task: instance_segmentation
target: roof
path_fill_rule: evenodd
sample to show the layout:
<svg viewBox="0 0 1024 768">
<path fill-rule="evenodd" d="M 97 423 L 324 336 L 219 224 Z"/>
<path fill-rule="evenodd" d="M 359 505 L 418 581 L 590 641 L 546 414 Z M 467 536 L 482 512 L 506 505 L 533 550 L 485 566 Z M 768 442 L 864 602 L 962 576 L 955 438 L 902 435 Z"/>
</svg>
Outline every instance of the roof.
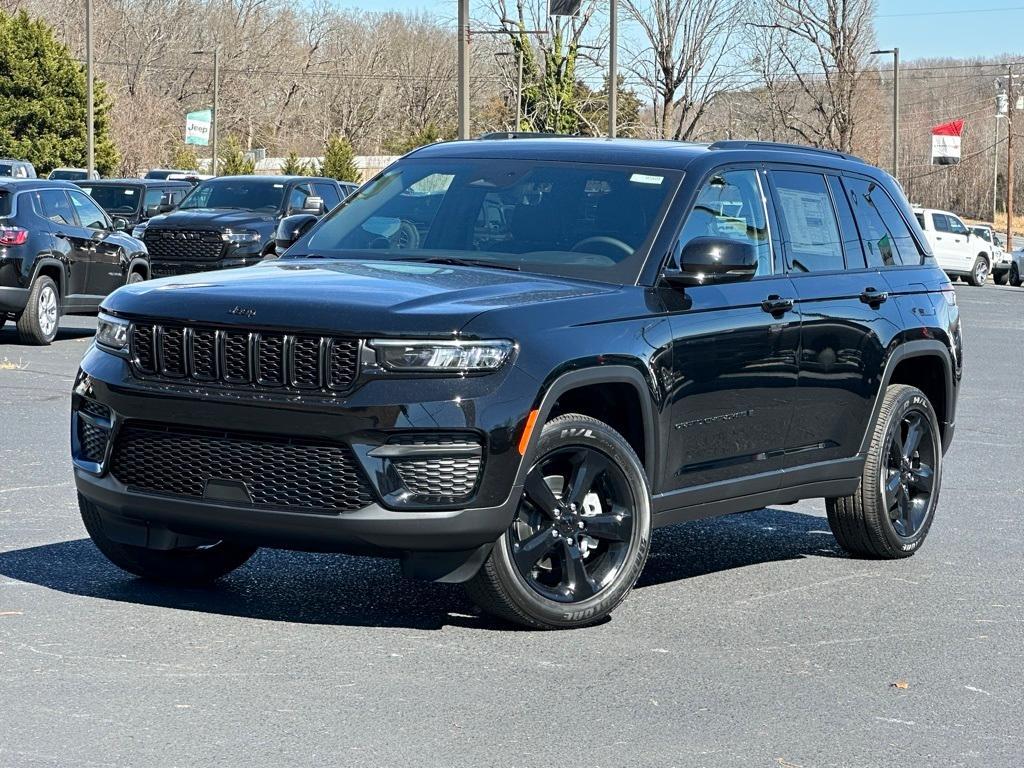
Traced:
<svg viewBox="0 0 1024 768">
<path fill-rule="evenodd" d="M 41 189 L 63 188 L 67 189 L 78 190 L 79 186 L 72 182 L 61 180 L 39 179 L 16 179 L 5 177 L 0 177 L 0 189 L 10 192 L 17 192 Z"/>
<path fill-rule="evenodd" d="M 570 162 L 590 162 L 620 165 L 657 167 L 682 170 L 693 161 L 713 155 L 726 155 L 739 161 L 766 160 L 813 163 L 817 165 L 834 166 L 846 164 L 864 164 L 859 158 L 835 152 L 797 145 L 751 141 L 724 141 L 711 144 L 659 140 L 619 139 L 556 136 L 515 135 L 505 138 L 488 138 L 466 141 L 443 142 L 424 146 L 410 154 L 418 158 L 446 157 L 450 158 L 563 160 Z"/>
<path fill-rule="evenodd" d="M 101 179 L 85 179 L 77 180 L 81 183 L 91 186 L 124 185 L 129 184 L 140 186 L 165 186 L 169 184 L 186 188 L 192 188 L 191 184 L 185 180 L 171 179 L 121 178 L 116 179 L 112 178 L 105 178 Z"/>
<path fill-rule="evenodd" d="M 240 180 L 256 180 L 273 182 L 278 183 L 287 183 L 295 181 L 332 181 L 324 177 L 285 175 L 240 175 L 236 176 L 217 176 L 207 181 Z"/>
</svg>

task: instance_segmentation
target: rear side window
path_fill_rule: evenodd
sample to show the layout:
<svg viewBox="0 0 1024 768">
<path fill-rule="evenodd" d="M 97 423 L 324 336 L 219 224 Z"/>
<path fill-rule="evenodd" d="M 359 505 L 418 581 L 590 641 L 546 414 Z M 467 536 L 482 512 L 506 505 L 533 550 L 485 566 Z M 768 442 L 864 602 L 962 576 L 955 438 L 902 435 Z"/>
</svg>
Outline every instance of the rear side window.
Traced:
<svg viewBox="0 0 1024 768">
<path fill-rule="evenodd" d="M 12 207 L 13 195 L 6 191 L 0 190 L 0 217 L 5 217 L 11 215 L 12 211 Z"/>
<path fill-rule="evenodd" d="M 704 184 L 692 209 L 688 215 L 678 241 L 677 254 L 691 240 L 698 237 L 717 237 L 750 242 L 757 250 L 758 258 L 757 276 L 772 274 L 772 255 L 761 187 L 755 170 L 734 170 L 714 173 Z"/>
<path fill-rule="evenodd" d="M 920 264 L 922 257 L 908 227 L 885 190 L 873 182 L 856 178 L 844 178 L 843 183 L 847 190 L 868 262 L 868 266 L 879 267 Z"/>
<path fill-rule="evenodd" d="M 943 214 L 933 213 L 931 215 L 935 231 L 944 232 L 952 232 L 950 221 L 948 217 Z"/>
<path fill-rule="evenodd" d="M 777 171 L 770 174 L 779 204 L 779 215 L 787 261 L 791 272 L 815 272 L 843 270 L 845 266 L 840 233 L 832 200 L 823 175 L 805 172 Z"/>
<path fill-rule="evenodd" d="M 74 226 L 77 224 L 72 206 L 66 192 L 54 189 L 52 190 L 42 190 L 36 193 L 37 209 L 43 217 L 55 223 Z"/>
</svg>

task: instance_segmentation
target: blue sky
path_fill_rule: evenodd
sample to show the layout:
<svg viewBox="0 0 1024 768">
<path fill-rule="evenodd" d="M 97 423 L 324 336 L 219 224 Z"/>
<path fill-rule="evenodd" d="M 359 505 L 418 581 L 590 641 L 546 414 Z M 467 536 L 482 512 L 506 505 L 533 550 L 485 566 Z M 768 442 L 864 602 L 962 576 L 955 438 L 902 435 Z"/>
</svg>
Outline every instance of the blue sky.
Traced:
<svg viewBox="0 0 1024 768">
<path fill-rule="evenodd" d="M 1008 32 L 1024 30 L 1024 2 L 1011 0 L 878 0 L 878 16 L 876 23 L 878 46 L 885 48 L 900 46 L 902 58 L 989 56 L 1019 52 L 1024 45 L 1024 38 L 1013 51 L 1014 40 Z M 425 10 L 445 19 L 454 19 L 456 12 L 455 0 L 337 0 L 341 6 L 373 11 L 396 10 Z M 481 12 L 485 6 L 483 0 L 476 0 L 472 7 Z"/>
</svg>

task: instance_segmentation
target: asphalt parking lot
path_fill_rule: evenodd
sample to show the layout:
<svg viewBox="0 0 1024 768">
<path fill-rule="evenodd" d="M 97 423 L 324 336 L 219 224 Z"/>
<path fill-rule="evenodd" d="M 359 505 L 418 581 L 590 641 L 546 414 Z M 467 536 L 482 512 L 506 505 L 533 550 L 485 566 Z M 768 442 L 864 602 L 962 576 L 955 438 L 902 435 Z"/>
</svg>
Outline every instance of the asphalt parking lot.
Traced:
<svg viewBox="0 0 1024 768">
<path fill-rule="evenodd" d="M 556 633 L 518 631 L 478 618 L 458 587 L 402 581 L 394 564 L 372 559 L 265 551 L 211 590 L 177 590 L 139 582 L 107 563 L 88 541 L 78 515 L 67 449 L 70 386 L 95 320 L 70 318 L 49 350 L 19 346 L 10 325 L 0 332 L 0 766 L 565 766 L 1019 766 L 1024 760 L 1024 471 L 1024 412 L 1019 395 L 1024 353 L 1024 289 L 958 287 L 965 322 L 967 374 L 960 398 L 956 441 L 947 458 L 938 516 L 922 552 L 907 561 L 886 563 L 849 559 L 838 550 L 818 500 L 659 531 L 642 581 L 608 623 L 586 630 Z"/>
</svg>

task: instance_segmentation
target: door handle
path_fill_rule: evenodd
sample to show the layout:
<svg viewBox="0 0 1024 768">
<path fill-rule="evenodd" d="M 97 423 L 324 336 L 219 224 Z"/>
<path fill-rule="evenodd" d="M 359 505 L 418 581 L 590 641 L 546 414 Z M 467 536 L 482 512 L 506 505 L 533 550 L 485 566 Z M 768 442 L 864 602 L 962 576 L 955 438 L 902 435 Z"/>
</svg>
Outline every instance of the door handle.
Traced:
<svg viewBox="0 0 1024 768">
<path fill-rule="evenodd" d="M 944 239 L 940 236 L 936 236 L 935 240 L 941 240 Z"/>
<path fill-rule="evenodd" d="M 872 287 L 867 287 L 860 295 L 860 301 L 873 307 L 877 307 L 886 301 L 890 297 L 887 291 L 879 291 Z"/>
<path fill-rule="evenodd" d="M 784 298 L 776 294 L 771 294 L 761 302 L 761 308 L 766 312 L 775 315 L 784 313 L 793 309 L 795 301 L 791 298 Z"/>
</svg>

